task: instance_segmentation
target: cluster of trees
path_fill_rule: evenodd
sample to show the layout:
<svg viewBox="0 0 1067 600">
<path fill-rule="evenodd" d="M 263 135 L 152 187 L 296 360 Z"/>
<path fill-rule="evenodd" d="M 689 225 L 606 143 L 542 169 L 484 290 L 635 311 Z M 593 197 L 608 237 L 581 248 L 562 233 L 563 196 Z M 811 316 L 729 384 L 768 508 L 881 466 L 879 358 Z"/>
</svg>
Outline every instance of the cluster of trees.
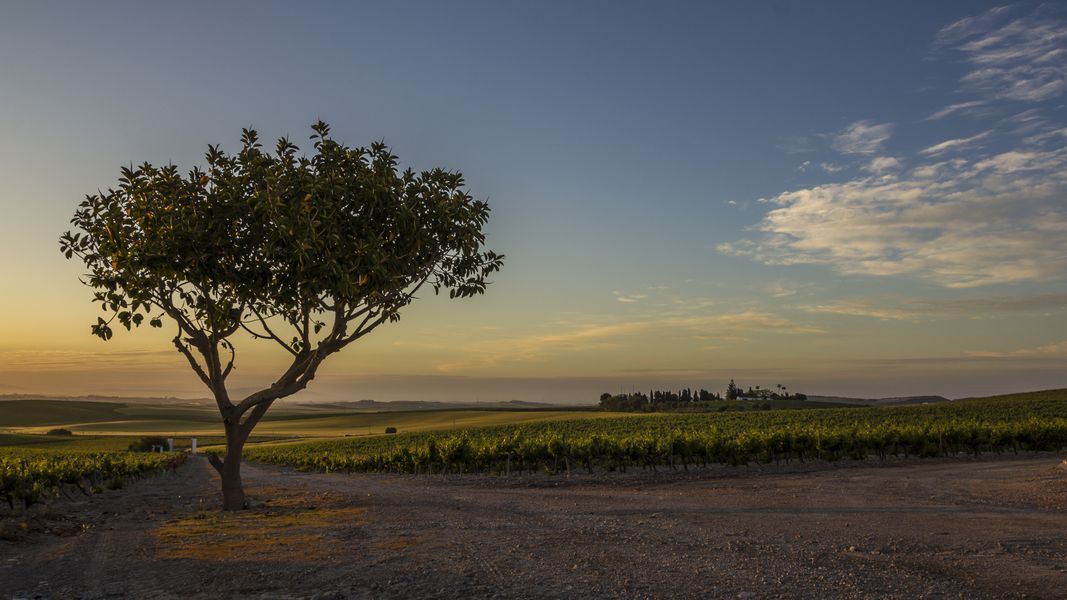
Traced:
<svg viewBox="0 0 1067 600">
<path fill-rule="evenodd" d="M 667 409 L 693 405 L 697 403 L 714 401 L 723 399 L 719 393 L 711 392 L 705 389 L 693 390 L 688 387 L 677 391 L 667 390 L 650 390 L 647 394 L 642 392 L 614 395 L 607 393 L 600 395 L 600 407 L 606 410 L 628 412 L 635 411 L 647 411 L 659 409 Z"/>
<path fill-rule="evenodd" d="M 731 379 L 724 395 L 704 389 L 683 388 L 679 390 L 651 390 L 647 393 L 637 392 L 613 395 L 607 392 L 600 395 L 600 407 L 605 410 L 621 412 L 648 412 L 660 410 L 695 409 L 711 407 L 712 403 L 726 400 L 757 399 L 766 400 L 787 399 L 806 400 L 806 395 L 797 393 L 789 393 L 786 387 L 779 384 L 773 389 L 765 389 L 758 385 L 744 390 Z"/>
<path fill-rule="evenodd" d="M 731 379 L 726 391 L 726 399 L 730 400 L 741 399 L 751 399 L 755 398 L 764 399 L 787 399 L 806 400 L 806 395 L 801 393 L 789 393 L 786 386 L 779 384 L 775 386 L 776 391 L 769 388 L 763 388 L 759 385 L 748 387 L 746 392 Z"/>
</svg>

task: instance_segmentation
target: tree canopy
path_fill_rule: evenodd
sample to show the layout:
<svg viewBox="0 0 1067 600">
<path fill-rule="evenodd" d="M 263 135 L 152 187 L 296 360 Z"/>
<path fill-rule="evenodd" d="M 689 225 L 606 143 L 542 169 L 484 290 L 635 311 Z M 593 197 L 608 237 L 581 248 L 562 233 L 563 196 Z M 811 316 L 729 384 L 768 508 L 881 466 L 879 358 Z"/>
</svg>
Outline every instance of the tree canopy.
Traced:
<svg viewBox="0 0 1067 600">
<path fill-rule="evenodd" d="M 488 277 L 502 266 L 503 256 L 483 249 L 489 205 L 468 195 L 462 174 L 438 169 L 419 172 L 398 169 L 398 159 L 383 142 L 353 149 L 331 138 L 329 126 L 321 121 L 312 126 L 313 153 L 305 154 L 285 137 L 265 152 L 255 130 L 243 129 L 240 150 L 234 155 L 209 145 L 205 166 L 182 174 L 177 167 L 147 164 L 122 169 L 117 187 L 86 196 L 73 217 L 73 229 L 61 235 L 61 252 L 83 261 L 88 270 L 85 280 L 102 312 L 91 332 L 107 341 L 116 327 L 162 326 L 167 318 L 177 327 L 173 343 L 214 396 L 226 424 L 250 431 L 272 401 L 303 389 L 312 380 L 321 361 L 386 322 L 395 321 L 424 285 L 457 299 L 485 293 Z M 232 336 L 240 331 L 275 343 L 293 356 L 291 365 L 273 384 L 238 401 L 231 400 L 224 384 L 234 367 L 236 351 Z M 240 416 L 257 407 L 242 424 Z"/>
</svg>

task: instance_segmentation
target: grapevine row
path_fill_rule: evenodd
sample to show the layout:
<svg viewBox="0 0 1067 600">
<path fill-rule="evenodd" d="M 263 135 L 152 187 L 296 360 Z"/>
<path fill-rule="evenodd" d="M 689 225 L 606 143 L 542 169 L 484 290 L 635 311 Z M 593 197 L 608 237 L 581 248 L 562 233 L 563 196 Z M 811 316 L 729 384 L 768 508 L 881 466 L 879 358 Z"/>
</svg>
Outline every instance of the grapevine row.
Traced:
<svg viewBox="0 0 1067 600">
<path fill-rule="evenodd" d="M 503 473 L 539 470 L 555 473 L 577 469 L 686 468 L 693 465 L 761 463 L 877 457 L 925 457 L 968 454 L 1061 450 L 1067 446 L 1067 393 L 1056 396 L 1022 401 L 968 401 L 929 406 L 782 411 L 764 413 L 683 415 L 591 419 L 410 434 L 366 439 L 352 439 L 284 446 L 249 448 L 245 455 L 251 460 L 295 466 L 300 469 L 357 472 L 436 473 L 484 472 Z"/>
<path fill-rule="evenodd" d="M 0 497 L 13 509 L 17 501 L 27 507 L 40 501 L 60 495 L 66 489 L 78 489 L 87 494 L 97 491 L 101 485 L 120 487 L 130 478 L 177 467 L 184 461 L 184 454 L 137 453 L 127 452 L 86 453 L 57 453 L 45 451 L 5 449 L 0 455 Z"/>
</svg>

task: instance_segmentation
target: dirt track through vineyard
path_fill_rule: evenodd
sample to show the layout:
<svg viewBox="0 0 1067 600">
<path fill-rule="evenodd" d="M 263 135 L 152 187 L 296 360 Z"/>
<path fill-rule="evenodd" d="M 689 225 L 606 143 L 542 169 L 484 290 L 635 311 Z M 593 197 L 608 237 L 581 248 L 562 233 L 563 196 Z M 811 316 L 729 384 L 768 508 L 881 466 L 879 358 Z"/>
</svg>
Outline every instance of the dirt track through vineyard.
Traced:
<svg viewBox="0 0 1067 600">
<path fill-rule="evenodd" d="M 795 465 L 783 469 L 748 467 L 676 472 L 524 477 L 343 475 L 299 473 L 270 467 L 246 466 L 245 477 L 251 496 L 266 502 L 240 514 L 217 513 L 217 480 L 203 459 L 193 459 L 178 472 L 134 483 L 125 490 L 60 502 L 30 512 L 27 528 L 9 527 L 17 541 L 0 541 L 0 595 L 31 598 L 201 598 L 240 597 L 269 598 L 674 597 L 945 598 L 1062 597 L 1067 589 L 1067 476 L 1062 455 L 1043 454 L 1024 458 L 914 461 L 891 465 Z"/>
</svg>

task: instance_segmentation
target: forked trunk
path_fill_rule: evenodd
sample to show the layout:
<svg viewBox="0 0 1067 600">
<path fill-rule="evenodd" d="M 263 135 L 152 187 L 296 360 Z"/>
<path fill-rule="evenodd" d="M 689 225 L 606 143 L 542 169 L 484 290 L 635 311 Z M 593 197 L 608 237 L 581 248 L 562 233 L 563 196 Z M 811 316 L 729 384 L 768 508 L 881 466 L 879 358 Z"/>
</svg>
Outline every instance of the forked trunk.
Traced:
<svg viewBox="0 0 1067 600">
<path fill-rule="evenodd" d="M 224 459 L 220 461 L 215 455 L 209 455 L 209 460 L 220 475 L 223 499 L 223 510 L 243 510 L 246 506 L 246 500 L 240 473 L 244 440 L 239 432 L 227 428 L 227 451 Z"/>
<path fill-rule="evenodd" d="M 272 404 L 274 400 L 268 400 L 255 405 L 244 420 L 240 422 L 240 412 L 236 416 L 230 411 L 223 411 L 227 450 L 224 460 L 215 455 L 209 455 L 209 460 L 220 475 L 223 497 L 223 510 L 241 510 L 247 507 L 247 501 L 243 488 L 240 471 L 241 467 L 243 448 L 252 430 Z"/>
</svg>

